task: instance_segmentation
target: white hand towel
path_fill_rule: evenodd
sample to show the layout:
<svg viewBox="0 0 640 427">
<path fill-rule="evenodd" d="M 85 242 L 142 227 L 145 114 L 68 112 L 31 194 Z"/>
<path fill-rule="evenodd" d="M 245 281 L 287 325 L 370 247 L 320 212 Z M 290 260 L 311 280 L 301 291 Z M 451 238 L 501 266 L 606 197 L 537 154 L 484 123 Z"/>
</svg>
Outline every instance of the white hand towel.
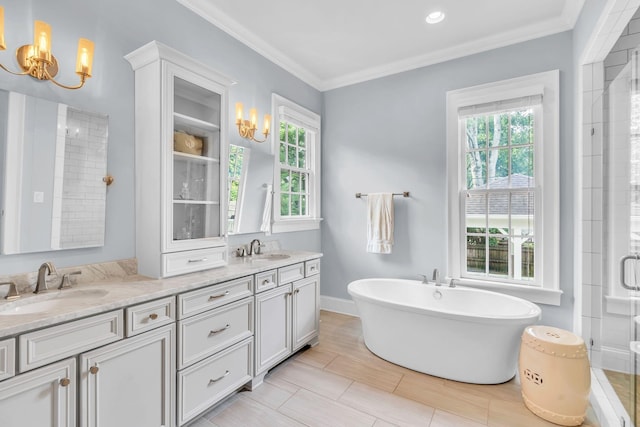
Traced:
<svg viewBox="0 0 640 427">
<path fill-rule="evenodd" d="M 260 231 L 264 232 L 266 236 L 271 235 L 271 209 L 272 201 L 273 195 L 272 197 L 273 190 L 271 184 L 268 184 L 266 190 L 266 195 L 263 213 L 263 217 L 261 226 Z"/>
<path fill-rule="evenodd" d="M 374 253 L 390 254 L 392 252 L 394 225 L 394 212 L 393 197 L 392 193 L 369 193 L 367 201 L 367 220 L 367 252 Z"/>
</svg>

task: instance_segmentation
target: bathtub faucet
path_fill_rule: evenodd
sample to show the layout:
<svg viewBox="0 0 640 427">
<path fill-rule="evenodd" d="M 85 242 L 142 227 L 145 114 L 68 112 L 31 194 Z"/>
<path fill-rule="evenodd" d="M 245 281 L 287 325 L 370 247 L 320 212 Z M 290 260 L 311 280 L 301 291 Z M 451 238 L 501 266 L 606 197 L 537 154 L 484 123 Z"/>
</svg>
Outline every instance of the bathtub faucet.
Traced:
<svg viewBox="0 0 640 427">
<path fill-rule="evenodd" d="M 434 280 L 435 284 L 435 286 L 441 286 L 439 271 L 437 268 L 435 270 L 434 268 L 432 280 Z"/>
</svg>

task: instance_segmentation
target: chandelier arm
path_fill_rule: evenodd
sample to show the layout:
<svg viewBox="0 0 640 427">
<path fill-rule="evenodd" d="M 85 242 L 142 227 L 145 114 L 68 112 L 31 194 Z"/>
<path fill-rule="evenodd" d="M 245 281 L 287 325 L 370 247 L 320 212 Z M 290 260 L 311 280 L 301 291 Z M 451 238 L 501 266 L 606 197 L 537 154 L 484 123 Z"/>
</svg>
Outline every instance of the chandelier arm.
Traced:
<svg viewBox="0 0 640 427">
<path fill-rule="evenodd" d="M 266 137 L 262 140 L 255 139 L 254 137 L 251 138 L 254 142 L 261 143 L 266 141 L 267 140 L 267 136 L 264 136 Z"/>
<path fill-rule="evenodd" d="M 81 79 L 80 84 L 79 84 L 75 86 L 69 86 L 62 84 L 58 82 L 52 77 L 49 74 L 45 68 L 45 73 L 48 78 L 49 81 L 60 87 L 67 89 L 72 89 L 70 90 L 78 89 L 84 86 L 86 79 L 86 75 L 84 74 L 81 75 Z"/>
<path fill-rule="evenodd" d="M 23 72 L 15 72 L 9 69 L 2 64 L 0 62 L 0 68 L 1 68 L 7 72 L 14 75 L 27 75 L 31 73 L 34 68 L 33 64 L 28 70 L 27 70 Z"/>
</svg>

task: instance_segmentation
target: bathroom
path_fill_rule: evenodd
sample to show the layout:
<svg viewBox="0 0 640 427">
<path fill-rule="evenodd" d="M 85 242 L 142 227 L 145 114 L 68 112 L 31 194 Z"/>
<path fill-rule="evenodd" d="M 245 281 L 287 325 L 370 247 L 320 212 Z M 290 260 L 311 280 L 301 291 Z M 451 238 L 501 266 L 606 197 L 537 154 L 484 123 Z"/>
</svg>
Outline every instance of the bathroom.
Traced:
<svg viewBox="0 0 640 427">
<path fill-rule="evenodd" d="M 135 131 L 134 74 L 124 56 L 155 39 L 190 56 L 238 82 L 229 88 L 229 106 L 241 101 L 263 113 L 270 110 L 274 92 L 322 116 L 321 224 L 315 229 L 266 235 L 257 229 L 228 237 L 229 249 L 255 240 L 278 241 L 281 248 L 322 253 L 321 308 L 343 313 L 357 314 L 347 292 L 347 283 L 366 277 L 393 277 L 414 279 L 437 268 L 446 273 L 448 240 L 446 138 L 446 98 L 449 91 L 551 70 L 560 70 L 560 126 L 559 253 L 558 290 L 563 293 L 558 304 L 540 303 L 543 323 L 576 332 L 600 349 L 599 312 L 585 311 L 584 305 L 592 307 L 597 283 L 583 280 L 586 263 L 582 253 L 593 254 L 592 248 L 584 249 L 585 233 L 582 208 L 583 191 L 582 160 L 587 115 L 583 93 L 596 74 L 585 75 L 582 65 L 604 60 L 602 46 L 611 46 L 632 16 L 625 13 L 626 22 L 618 22 L 618 17 L 638 2 L 585 0 L 576 23 L 561 32 L 514 44 L 500 43 L 493 49 L 418 68 L 322 91 L 302 80 L 192 12 L 178 1 L 166 0 L 125 2 L 117 0 L 107 2 L 63 0 L 53 3 L 39 0 L 5 2 L 5 36 L 7 47 L 0 62 L 8 66 L 15 65 L 10 51 L 31 38 L 31 21 L 42 18 L 52 24 L 53 44 L 60 67 L 60 81 L 73 83 L 78 77 L 63 65 L 75 63 L 75 49 L 62 46 L 74 46 L 78 37 L 92 38 L 96 46 L 92 77 L 81 90 L 65 90 L 27 78 L 0 73 L 0 89 L 14 91 L 109 115 L 108 172 L 115 179 L 106 192 L 105 239 L 104 246 L 0 256 L 0 279 L 22 273 L 34 273 L 45 260 L 61 268 L 135 258 L 136 254 L 135 169 L 134 143 Z M 354 193 L 410 191 L 410 198 L 395 198 L 395 242 L 392 254 L 383 256 L 366 253 L 365 199 L 354 198 Z M 256 154 L 270 155 L 267 145 L 249 144 L 234 132 L 229 132 L 229 143 L 252 148 Z"/>
</svg>

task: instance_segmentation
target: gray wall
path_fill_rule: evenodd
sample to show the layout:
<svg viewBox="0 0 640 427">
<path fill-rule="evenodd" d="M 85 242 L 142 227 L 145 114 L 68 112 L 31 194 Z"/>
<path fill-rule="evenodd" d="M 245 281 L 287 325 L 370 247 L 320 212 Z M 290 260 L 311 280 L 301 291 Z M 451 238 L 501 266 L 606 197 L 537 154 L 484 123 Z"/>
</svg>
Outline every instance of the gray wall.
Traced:
<svg viewBox="0 0 640 427">
<path fill-rule="evenodd" d="M 572 32 L 559 34 L 458 59 L 326 92 L 323 116 L 323 215 L 322 248 L 325 255 L 323 261 L 322 295 L 349 299 L 346 288 L 351 280 L 368 277 L 389 277 L 416 278 L 418 273 L 427 273 L 437 268 L 446 273 L 447 227 L 446 164 L 446 91 L 554 69 L 560 69 L 560 162 L 561 166 L 560 207 L 560 286 L 564 293 L 561 307 L 543 306 L 543 323 L 571 329 L 573 300 L 573 212 L 572 197 L 574 182 L 573 164 L 574 148 L 572 123 L 574 110 L 573 89 Z M 396 198 L 395 246 L 391 255 L 366 254 L 366 200 L 353 198 L 355 192 L 411 191 L 411 199 Z"/>
<path fill-rule="evenodd" d="M 81 36 L 95 41 L 94 76 L 83 89 L 75 91 L 61 89 L 49 83 L 0 71 L 0 89 L 12 90 L 87 110 L 109 114 L 108 171 L 116 180 L 107 193 L 107 217 L 105 246 L 101 248 L 0 256 L 0 275 L 36 271 L 41 262 L 48 260 L 61 267 L 135 257 L 134 198 L 134 75 L 130 66 L 123 56 L 154 39 L 182 51 L 239 82 L 230 89 L 230 121 L 234 118 L 232 108 L 236 101 L 243 101 L 247 107 L 255 105 L 262 114 L 271 108 L 271 92 L 276 92 L 320 114 L 322 108 L 322 94 L 216 28 L 173 0 L 89 0 L 81 2 L 77 0 L 11 0 L 5 3 L 5 38 L 9 48 L 0 55 L 0 63 L 17 69 L 12 53 L 18 46 L 32 42 L 33 20 L 44 20 L 52 26 L 52 49 L 58 60 L 60 69 L 59 81 L 72 85 L 78 80 L 74 72 L 77 41 Z M 285 247 L 320 251 L 320 231 L 274 235 Z M 232 237 L 230 245 L 250 240 L 253 235 Z M 230 143 L 240 138 L 230 127 Z"/>
</svg>

